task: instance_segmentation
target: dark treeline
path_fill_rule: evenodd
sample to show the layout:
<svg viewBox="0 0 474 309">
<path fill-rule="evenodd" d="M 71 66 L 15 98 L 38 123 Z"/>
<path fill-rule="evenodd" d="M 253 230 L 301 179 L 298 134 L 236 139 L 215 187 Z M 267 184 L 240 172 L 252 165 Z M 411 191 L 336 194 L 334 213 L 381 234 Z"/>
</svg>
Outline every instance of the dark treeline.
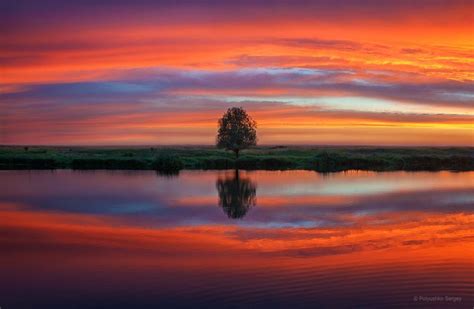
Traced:
<svg viewBox="0 0 474 309">
<path fill-rule="evenodd" d="M 58 169 L 62 168 L 79 169 L 118 169 L 141 170 L 174 171 L 186 169 L 303 169 L 324 172 L 341 171 L 354 169 L 379 171 L 400 170 L 474 170 L 474 147 L 455 147 L 447 148 L 425 147 L 331 147 L 301 147 L 291 146 L 257 147 L 243 151 L 237 160 L 232 153 L 210 147 L 143 147 L 129 148 L 107 147 L 25 147 L 3 146 L 0 150 L 0 169 Z"/>
</svg>

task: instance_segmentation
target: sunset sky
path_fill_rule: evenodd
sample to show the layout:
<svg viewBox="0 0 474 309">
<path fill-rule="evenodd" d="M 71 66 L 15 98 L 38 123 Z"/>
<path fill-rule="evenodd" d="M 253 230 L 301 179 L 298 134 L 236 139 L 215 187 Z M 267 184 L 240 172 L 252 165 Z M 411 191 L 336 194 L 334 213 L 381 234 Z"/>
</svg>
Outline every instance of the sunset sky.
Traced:
<svg viewBox="0 0 474 309">
<path fill-rule="evenodd" d="M 259 144 L 390 145 L 474 145 L 474 1 L 209 1 L 166 1 L 134 0 L 98 1 L 2 0 L 0 7 L 0 144 L 92 145 L 209 144 L 214 144 L 218 119 L 229 106 L 243 106 L 257 122 Z"/>
</svg>

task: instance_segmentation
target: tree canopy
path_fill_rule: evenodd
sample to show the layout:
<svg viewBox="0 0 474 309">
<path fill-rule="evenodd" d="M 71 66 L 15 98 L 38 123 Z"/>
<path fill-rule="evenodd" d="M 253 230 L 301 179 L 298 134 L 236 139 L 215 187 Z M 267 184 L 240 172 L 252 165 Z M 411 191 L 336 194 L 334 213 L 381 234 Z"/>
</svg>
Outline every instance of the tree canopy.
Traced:
<svg viewBox="0 0 474 309">
<path fill-rule="evenodd" d="M 256 131 L 256 123 L 247 113 L 242 107 L 232 107 L 227 110 L 219 121 L 219 125 L 217 137 L 217 147 L 234 151 L 237 157 L 238 157 L 240 150 L 256 145 L 257 140 Z"/>
</svg>

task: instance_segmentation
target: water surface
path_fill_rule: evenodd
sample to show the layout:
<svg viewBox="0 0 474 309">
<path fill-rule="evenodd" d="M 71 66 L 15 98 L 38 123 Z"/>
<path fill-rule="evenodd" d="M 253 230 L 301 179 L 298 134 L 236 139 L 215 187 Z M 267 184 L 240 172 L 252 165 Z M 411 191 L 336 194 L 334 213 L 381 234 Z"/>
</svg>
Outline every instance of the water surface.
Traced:
<svg viewBox="0 0 474 309">
<path fill-rule="evenodd" d="M 129 172 L 119 171 L 63 171 L 0 171 L 0 307 L 5 308 L 78 308 L 231 307 L 460 307 L 472 308 L 474 301 L 474 173 L 431 172 L 401 172 L 379 173 L 354 171 L 321 175 L 310 171 L 185 171 L 176 176 L 162 176 L 150 171 Z"/>
</svg>

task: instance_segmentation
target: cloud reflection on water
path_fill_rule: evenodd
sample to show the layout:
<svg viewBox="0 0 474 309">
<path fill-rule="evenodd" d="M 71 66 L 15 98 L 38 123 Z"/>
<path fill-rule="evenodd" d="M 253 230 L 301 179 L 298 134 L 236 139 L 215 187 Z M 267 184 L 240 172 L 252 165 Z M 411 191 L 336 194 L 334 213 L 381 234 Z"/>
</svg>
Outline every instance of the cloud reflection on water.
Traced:
<svg viewBox="0 0 474 309">
<path fill-rule="evenodd" d="M 473 173 L 343 173 L 326 176 L 306 171 L 278 172 L 216 172 L 183 172 L 177 177 L 160 177 L 148 172 L 76 172 L 68 171 L 46 172 L 10 171 L 0 173 L 0 181 L 3 189 L 0 193 L 0 269 L 2 276 L 0 295 L 5 306 L 63 308 L 72 303 L 85 307 L 95 305 L 103 307 L 197 307 L 248 306 L 258 304 L 292 306 L 303 303 L 308 306 L 319 306 L 412 307 L 414 295 L 449 295 L 462 297 L 465 304 L 473 299 L 467 292 L 473 283 L 474 273 L 472 262 L 474 255 Z M 378 182 L 391 190 L 351 195 L 321 194 L 320 187 L 354 182 Z M 242 220 L 231 220 L 218 208 L 219 198 L 226 211 Z M 287 187 L 307 187 L 305 195 L 297 195 Z M 413 188 L 402 185 L 416 180 L 424 185 Z M 258 183 L 258 205 L 247 211 L 255 202 Z M 398 178 L 397 186 L 389 185 Z"/>
</svg>

